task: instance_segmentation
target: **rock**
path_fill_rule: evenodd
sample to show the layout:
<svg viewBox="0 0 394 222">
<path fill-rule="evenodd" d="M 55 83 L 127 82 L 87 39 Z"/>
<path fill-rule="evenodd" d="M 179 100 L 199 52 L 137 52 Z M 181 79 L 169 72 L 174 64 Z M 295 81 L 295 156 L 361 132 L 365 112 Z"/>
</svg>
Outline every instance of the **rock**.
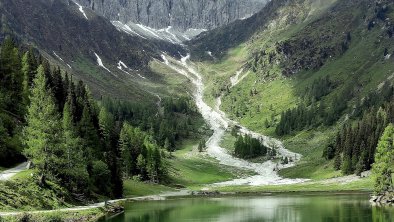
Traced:
<svg viewBox="0 0 394 222">
<path fill-rule="evenodd" d="M 221 194 L 219 191 L 199 191 L 195 194 L 197 195 L 202 196 L 217 196 Z"/>
<path fill-rule="evenodd" d="M 378 196 L 374 195 L 372 196 L 371 197 L 370 202 L 376 202 L 378 198 Z"/>
<path fill-rule="evenodd" d="M 386 205 L 392 205 L 394 202 L 394 193 L 392 192 L 385 192 L 384 194 L 371 196 L 370 202 L 376 204 L 381 205 L 379 204 Z"/>
<path fill-rule="evenodd" d="M 120 205 L 111 203 L 110 205 L 108 202 L 105 208 L 106 213 L 111 214 L 116 214 L 120 213 L 124 211 L 124 207 Z"/>
<path fill-rule="evenodd" d="M 363 172 L 362 172 L 360 176 L 363 178 L 369 177 L 371 175 L 371 171 L 365 171 Z"/>
<path fill-rule="evenodd" d="M 130 0 L 126 1 L 122 0 L 76 0 L 83 6 L 88 7 L 112 21 L 120 21 L 124 23 L 132 22 L 158 29 L 164 28 L 171 26 L 177 30 L 181 31 L 185 31 L 189 29 L 212 29 L 229 23 L 235 20 L 247 17 L 259 11 L 269 0 L 178 0 Z"/>
</svg>

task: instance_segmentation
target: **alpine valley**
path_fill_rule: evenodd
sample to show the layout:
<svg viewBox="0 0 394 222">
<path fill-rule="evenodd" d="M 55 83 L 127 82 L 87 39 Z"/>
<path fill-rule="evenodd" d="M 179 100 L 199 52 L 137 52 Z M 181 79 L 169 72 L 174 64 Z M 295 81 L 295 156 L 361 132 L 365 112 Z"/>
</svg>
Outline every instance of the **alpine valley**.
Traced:
<svg viewBox="0 0 394 222">
<path fill-rule="evenodd" d="M 0 0 L 0 221 L 107 221 L 114 222 L 137 221 L 152 222 L 215 221 L 244 222 L 261 221 L 361 221 L 394 222 L 394 70 L 394 2 L 389 0 L 91 0 Z"/>
</svg>

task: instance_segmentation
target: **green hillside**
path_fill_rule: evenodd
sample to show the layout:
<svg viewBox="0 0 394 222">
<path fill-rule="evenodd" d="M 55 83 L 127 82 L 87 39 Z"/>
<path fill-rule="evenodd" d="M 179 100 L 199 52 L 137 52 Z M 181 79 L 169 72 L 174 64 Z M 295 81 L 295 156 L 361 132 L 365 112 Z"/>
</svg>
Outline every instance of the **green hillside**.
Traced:
<svg viewBox="0 0 394 222">
<path fill-rule="evenodd" d="M 355 123 L 363 114 L 355 114 L 354 109 L 368 95 L 374 92 L 381 93 L 385 81 L 389 91 L 394 78 L 394 60 L 391 56 L 394 52 L 393 32 L 394 6 L 391 1 L 324 1 L 304 0 L 282 1 L 273 1 L 261 12 L 253 17 L 203 35 L 190 43 L 201 72 L 205 74 L 207 85 L 206 99 L 213 105 L 217 96 L 222 95 L 222 109 L 232 118 L 255 131 L 282 138 L 289 149 L 303 154 L 305 158 L 297 167 L 284 170 L 280 173 L 287 177 L 323 178 L 335 176 L 342 172 L 334 172 L 333 161 L 327 161 L 323 156 L 323 152 L 329 144 L 334 142 L 336 134 L 344 125 Z M 278 133 L 282 113 L 295 107 L 309 113 L 302 116 L 311 120 L 289 129 L 286 133 Z M 203 52 L 214 44 L 223 46 L 223 51 L 214 58 L 207 57 Z M 242 68 L 243 79 L 238 85 L 231 87 L 230 77 Z M 229 32 L 233 33 L 234 46 L 222 39 Z M 244 37 L 242 33 L 250 33 L 246 41 L 241 41 Z M 365 108 L 365 112 L 371 107 L 379 107 L 380 103 Z M 252 25 L 254 31 L 249 30 Z"/>
</svg>

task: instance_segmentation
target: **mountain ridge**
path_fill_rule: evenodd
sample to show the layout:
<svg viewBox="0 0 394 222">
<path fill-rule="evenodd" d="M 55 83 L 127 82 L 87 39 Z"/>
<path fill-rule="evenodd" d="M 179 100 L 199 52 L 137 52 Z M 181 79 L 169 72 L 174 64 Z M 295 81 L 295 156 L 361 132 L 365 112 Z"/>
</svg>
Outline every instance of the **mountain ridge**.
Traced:
<svg viewBox="0 0 394 222">
<path fill-rule="evenodd" d="M 83 6 L 88 7 L 112 21 L 120 21 L 124 23 L 132 22 L 137 24 L 141 24 L 156 29 L 166 28 L 170 26 L 179 31 L 185 31 L 189 29 L 210 29 L 227 24 L 237 19 L 241 19 L 252 15 L 261 9 L 268 0 L 218 0 L 214 1 L 208 0 L 160 0 L 156 1 L 148 0 L 131 0 L 127 1 L 113 0 L 99 1 L 101 0 L 76 0 Z"/>
</svg>

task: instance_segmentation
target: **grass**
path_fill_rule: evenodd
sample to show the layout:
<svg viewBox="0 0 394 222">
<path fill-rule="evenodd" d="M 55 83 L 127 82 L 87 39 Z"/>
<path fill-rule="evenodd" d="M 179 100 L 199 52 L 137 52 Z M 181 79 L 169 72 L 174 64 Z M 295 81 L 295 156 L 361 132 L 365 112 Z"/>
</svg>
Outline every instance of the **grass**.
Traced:
<svg viewBox="0 0 394 222">
<path fill-rule="evenodd" d="M 13 180 L 18 180 L 25 181 L 30 179 L 31 177 L 32 179 L 32 174 L 36 173 L 35 172 L 35 170 L 31 169 L 27 169 L 29 170 L 25 170 L 18 173 L 11 178 Z"/>
<path fill-rule="evenodd" d="M 315 180 L 332 178 L 336 177 L 341 176 L 341 172 L 339 171 L 335 171 L 333 165 L 332 161 L 328 162 L 323 160 L 319 160 L 317 159 L 315 160 L 303 161 L 295 166 L 295 167 L 283 169 L 279 171 L 279 175 L 286 178 L 300 178 L 311 179 Z"/>
<path fill-rule="evenodd" d="M 247 192 L 321 192 L 319 191 L 326 192 L 355 191 L 372 192 L 373 182 L 371 178 L 364 178 L 359 180 L 344 184 L 338 183 L 325 183 L 321 181 L 316 181 L 298 184 L 286 185 L 280 185 L 260 186 L 256 187 L 248 186 L 231 186 L 219 188 L 218 190 L 224 192 L 238 192 L 242 193 Z"/>
<path fill-rule="evenodd" d="M 0 219 L 1 222 L 3 220 L 9 222 L 30 221 L 39 222 L 56 221 L 60 222 L 65 221 L 77 221 L 92 222 L 96 221 L 105 215 L 105 211 L 99 207 L 94 209 L 83 210 L 68 212 L 62 212 L 58 211 L 50 212 L 30 213 L 24 213 L 19 215 L 13 216 L 6 216 Z"/>
<path fill-rule="evenodd" d="M 312 33 L 304 33 L 304 28 L 322 14 L 328 8 L 337 1 L 324 1 L 324 8 L 313 4 L 304 8 L 314 11 L 306 19 L 296 24 L 287 25 L 281 20 L 286 16 L 278 17 L 274 26 L 269 26 L 262 32 L 257 34 L 249 41 L 229 50 L 224 58 L 218 61 L 207 61 L 197 63 L 200 71 L 204 76 L 204 80 L 207 84 L 205 98 L 212 107 L 215 103 L 215 96 L 222 93 L 222 109 L 231 117 L 252 130 L 271 136 L 275 136 L 275 127 L 279 120 L 281 112 L 296 106 L 302 101 L 301 96 L 305 89 L 317 79 L 327 76 L 338 84 L 337 88 L 329 95 L 322 99 L 329 105 L 336 95 L 346 88 L 354 88 L 354 98 L 347 103 L 349 108 L 344 114 L 352 112 L 351 108 L 357 100 L 361 99 L 371 91 L 377 89 L 379 85 L 394 73 L 394 57 L 384 61 L 383 54 L 385 47 L 391 53 L 394 49 L 394 42 L 384 36 L 381 28 L 377 27 L 368 32 L 362 18 L 349 25 L 353 28 L 351 34 L 352 38 L 349 49 L 342 55 L 328 59 L 322 67 L 316 70 L 302 71 L 291 77 L 284 78 L 280 74 L 262 78 L 255 73 L 244 69 L 250 74 L 236 86 L 228 91 L 225 87 L 229 85 L 231 76 L 253 58 L 252 53 L 263 49 L 268 52 L 275 51 L 276 43 L 296 37 L 310 36 L 318 39 L 324 29 L 330 33 L 332 27 L 337 27 L 339 19 L 323 19 L 324 24 L 312 30 Z M 312 129 L 307 129 L 282 138 L 287 148 L 292 151 L 300 153 L 305 157 L 296 167 L 282 170 L 280 174 L 285 177 L 296 178 L 324 179 L 338 176 L 339 172 L 333 170 L 332 162 L 325 160 L 322 156 L 323 150 L 346 121 L 343 116 L 333 127 L 316 127 Z M 361 18 L 364 14 L 360 8 L 352 7 L 349 12 L 354 18 Z M 222 142 L 223 146 L 232 151 L 231 138 L 226 136 Z M 280 73 L 281 69 L 279 65 L 271 64 L 270 69 L 263 72 Z M 322 47 L 329 43 L 317 41 Z M 258 92 L 252 95 L 251 90 Z M 345 14 L 342 19 L 348 19 Z M 264 124 L 267 119 L 268 127 Z M 280 13 L 286 12 L 286 9 Z"/>
<path fill-rule="evenodd" d="M 227 132 L 226 132 L 220 144 L 220 148 L 221 147 L 227 150 L 228 153 L 234 153 L 235 147 L 236 137 L 232 136 L 231 133 Z"/>
<path fill-rule="evenodd" d="M 221 165 L 215 160 L 210 157 L 205 153 L 200 153 L 197 151 L 198 141 L 192 140 L 184 142 L 169 161 L 170 166 L 169 170 L 172 183 L 181 185 L 191 189 L 197 189 L 208 184 L 230 180 L 245 175 L 250 175 L 252 172 Z"/>
<path fill-rule="evenodd" d="M 145 182 L 138 181 L 130 179 L 124 181 L 123 185 L 124 193 L 124 197 L 128 198 L 129 197 L 135 197 L 159 194 L 165 192 L 174 191 L 174 189 L 163 185 L 157 184 L 153 184 Z"/>
<path fill-rule="evenodd" d="M 187 96 L 190 89 L 192 85 L 188 79 L 160 62 L 156 60 L 150 61 L 150 67 L 153 72 L 157 74 L 161 78 L 157 78 L 156 81 L 148 81 L 143 83 L 143 87 L 149 87 L 151 91 L 156 92 L 163 95 L 168 95 L 175 96 L 173 95 L 182 96 Z"/>
<path fill-rule="evenodd" d="M 44 188 L 41 187 L 36 183 L 37 179 L 29 178 L 31 179 L 24 179 L 20 179 L 0 182 L 0 210 L 5 211 L 18 211 L 43 210 L 41 209 L 49 210 L 58 209 L 72 206 L 64 200 L 69 199 L 69 193 L 63 188 L 57 184 L 47 181 L 47 186 Z"/>
</svg>

